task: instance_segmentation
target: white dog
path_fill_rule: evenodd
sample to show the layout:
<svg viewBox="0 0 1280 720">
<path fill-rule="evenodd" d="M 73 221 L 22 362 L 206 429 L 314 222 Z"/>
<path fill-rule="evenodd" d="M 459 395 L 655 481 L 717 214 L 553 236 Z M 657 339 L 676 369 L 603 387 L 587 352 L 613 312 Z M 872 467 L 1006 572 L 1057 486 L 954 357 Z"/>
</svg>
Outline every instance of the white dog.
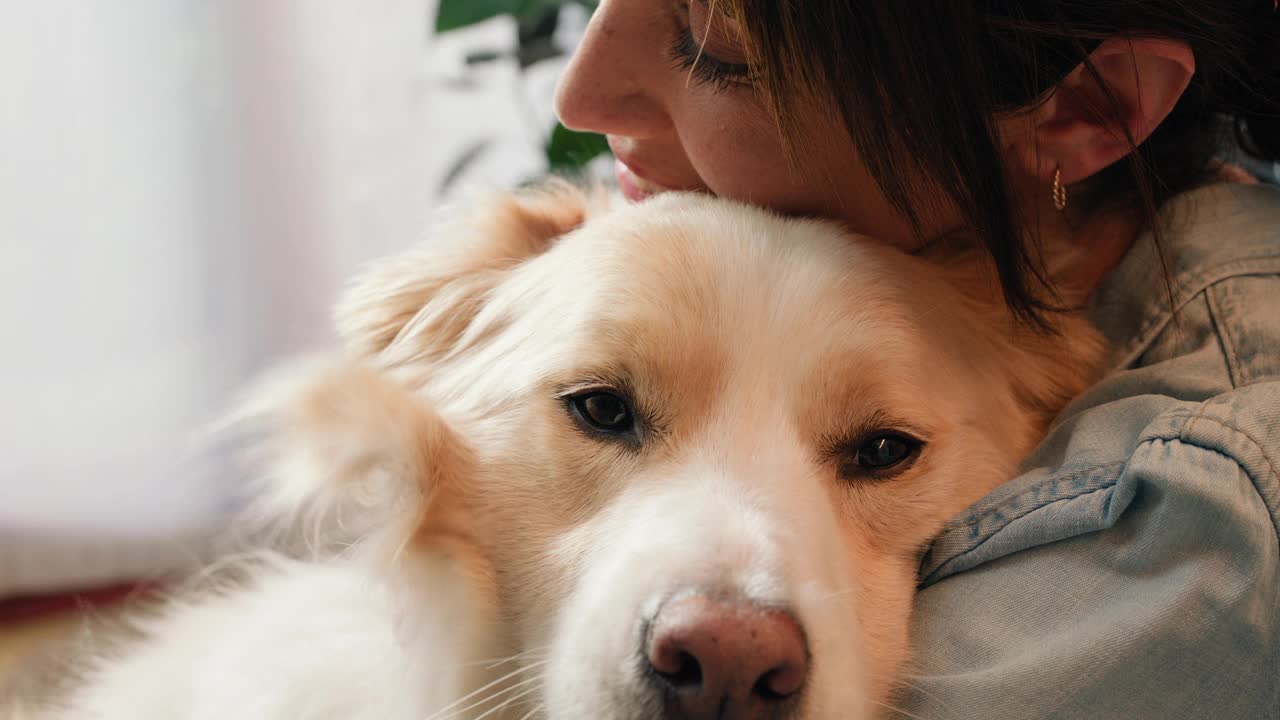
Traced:
<svg viewBox="0 0 1280 720">
<path fill-rule="evenodd" d="M 257 396 L 253 412 L 274 427 L 272 471 L 260 510 L 296 520 L 318 551 L 312 559 L 265 558 L 240 582 L 195 594 L 139 624 L 144 636 L 96 659 L 66 696 L 36 717 L 99 720 L 170 718 L 435 720 L 445 718 L 624 720 L 644 718 L 854 720 L 880 715 L 909 660 L 908 624 L 920 552 L 946 521 L 1007 477 L 1068 399 L 1088 385 L 1103 351 L 1097 335 L 1073 314 L 1052 315 L 1057 337 L 1019 329 L 977 253 L 923 259 L 902 254 L 824 223 L 784 218 L 726 201 L 676 194 L 593 214 L 582 194 L 563 187 L 498 198 L 471 211 L 449 231 L 449 246 L 392 260 L 364 277 L 339 311 L 349 359 L 292 370 Z M 352 543 L 340 553 L 323 552 L 336 539 Z"/>
</svg>

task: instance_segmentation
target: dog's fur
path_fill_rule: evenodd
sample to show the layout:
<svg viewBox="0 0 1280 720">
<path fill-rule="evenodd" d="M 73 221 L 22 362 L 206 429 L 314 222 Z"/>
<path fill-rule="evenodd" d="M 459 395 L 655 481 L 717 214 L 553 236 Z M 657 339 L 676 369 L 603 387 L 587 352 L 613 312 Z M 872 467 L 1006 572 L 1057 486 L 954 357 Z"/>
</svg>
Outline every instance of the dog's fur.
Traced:
<svg viewBox="0 0 1280 720">
<path fill-rule="evenodd" d="M 908 622 L 920 552 L 946 521 L 1007 477 L 1065 403 L 1089 383 L 1103 351 L 1097 335 L 1074 314 L 1050 315 L 1057 336 L 1020 329 L 1003 306 L 997 286 L 977 253 L 930 259 L 909 256 L 820 222 L 790 219 L 708 197 L 673 194 L 630 207 L 597 210 L 580 192 L 559 187 L 497 198 L 468 212 L 447 232 L 448 243 L 384 263 L 362 278 L 340 308 L 339 325 L 350 346 L 345 358 L 292 369 L 258 392 L 249 414 L 274 428 L 270 473 L 258 510 L 267 517 L 291 519 L 316 548 L 350 542 L 345 551 L 263 562 L 248 584 L 178 603 L 143 625 L 147 638 L 100 660 L 50 718 L 480 718 L 623 719 L 661 717 L 661 698 L 648 688 L 636 658 L 638 629 L 665 597 L 691 587 L 727 590 L 763 604 L 789 607 L 806 630 L 812 667 L 795 718 L 845 720 L 878 716 L 909 662 Z M 645 422 L 641 438 L 631 445 L 586 434 L 567 412 L 564 393 L 597 384 L 624 390 Z M 926 442 L 918 459 L 890 478 L 841 473 L 858 438 L 884 429 L 908 431 Z"/>
</svg>

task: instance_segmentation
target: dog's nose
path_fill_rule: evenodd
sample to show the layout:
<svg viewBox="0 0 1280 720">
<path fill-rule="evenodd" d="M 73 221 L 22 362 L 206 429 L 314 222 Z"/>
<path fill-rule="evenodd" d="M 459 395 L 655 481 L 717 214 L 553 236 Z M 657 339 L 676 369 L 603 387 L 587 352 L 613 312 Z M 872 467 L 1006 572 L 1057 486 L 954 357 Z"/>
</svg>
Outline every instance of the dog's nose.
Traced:
<svg viewBox="0 0 1280 720">
<path fill-rule="evenodd" d="M 756 606 L 744 600 L 695 594 L 677 597 L 665 603 L 650 626 L 644 649 L 656 682 L 662 685 L 667 697 L 666 717 L 695 719 L 779 717 L 803 689 L 808 670 L 808 650 L 803 630 L 794 616 L 785 610 Z"/>
</svg>

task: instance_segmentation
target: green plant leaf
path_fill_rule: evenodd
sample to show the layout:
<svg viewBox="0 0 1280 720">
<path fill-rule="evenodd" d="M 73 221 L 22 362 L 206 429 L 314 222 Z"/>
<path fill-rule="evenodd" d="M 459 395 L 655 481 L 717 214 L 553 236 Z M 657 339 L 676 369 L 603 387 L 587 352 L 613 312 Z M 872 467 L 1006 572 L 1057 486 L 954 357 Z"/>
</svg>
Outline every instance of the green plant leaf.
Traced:
<svg viewBox="0 0 1280 720">
<path fill-rule="evenodd" d="M 512 13 L 518 0 L 441 0 L 437 11 L 435 31 L 441 33 L 471 25 L 501 14 Z"/>
<path fill-rule="evenodd" d="M 546 10 L 568 4 L 567 0 L 441 0 L 436 19 L 436 33 L 442 33 L 468 26 L 502 14 L 511 14 L 519 20 L 534 16 Z M 598 0 L 568 0 L 593 10 Z"/>
<path fill-rule="evenodd" d="M 610 152 L 606 139 L 600 134 L 573 131 L 558 123 L 553 130 L 546 146 L 546 155 L 551 172 L 578 171 L 594 158 Z"/>
</svg>

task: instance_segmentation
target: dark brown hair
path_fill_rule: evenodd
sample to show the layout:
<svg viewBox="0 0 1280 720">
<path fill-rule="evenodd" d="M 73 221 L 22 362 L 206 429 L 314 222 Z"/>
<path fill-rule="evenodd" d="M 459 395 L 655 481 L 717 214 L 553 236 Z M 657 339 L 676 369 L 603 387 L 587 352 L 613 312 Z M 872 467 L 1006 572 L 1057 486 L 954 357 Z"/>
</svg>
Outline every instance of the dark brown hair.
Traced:
<svg viewBox="0 0 1280 720">
<path fill-rule="evenodd" d="M 920 210 L 942 190 L 944 202 L 958 209 L 969 229 L 981 238 L 998 273 L 1008 306 L 1021 318 L 1038 325 L 1052 295 L 1036 259 L 1034 225 L 1018 216 L 998 148 L 994 117 L 1030 108 L 1078 65 L 1094 72 L 1086 57 L 1103 39 L 1116 36 L 1168 38 L 1188 42 L 1197 60 L 1197 75 L 1169 117 L 1131 155 L 1072 190 L 1073 205 L 1086 213 L 1104 198 L 1130 203 L 1157 234 L 1156 211 L 1165 200 L 1206 180 L 1233 126 L 1240 146 L 1262 159 L 1280 160 L 1280 16 L 1273 0 L 717 0 L 717 4 L 741 22 L 754 72 L 771 100 L 785 138 L 794 126 L 786 108 L 798 92 L 830 98 L 862 157 L 886 197 L 920 234 Z"/>
</svg>

